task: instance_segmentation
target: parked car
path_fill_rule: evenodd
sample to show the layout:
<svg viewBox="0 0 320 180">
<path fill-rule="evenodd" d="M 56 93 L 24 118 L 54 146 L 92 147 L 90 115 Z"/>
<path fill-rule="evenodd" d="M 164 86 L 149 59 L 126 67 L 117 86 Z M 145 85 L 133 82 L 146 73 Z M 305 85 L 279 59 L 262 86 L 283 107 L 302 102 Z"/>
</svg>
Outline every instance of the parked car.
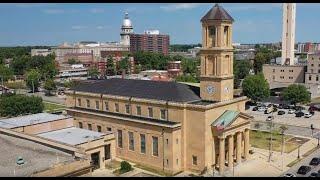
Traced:
<svg viewBox="0 0 320 180">
<path fill-rule="evenodd" d="M 306 109 L 305 108 L 301 106 L 296 106 L 293 108 L 297 111 L 301 111 Z"/>
<path fill-rule="evenodd" d="M 313 111 L 309 111 L 310 114 L 314 115 L 316 113 Z"/>
<path fill-rule="evenodd" d="M 268 106 L 264 112 L 265 114 L 269 114 L 273 112 L 274 109 L 273 106 L 270 106 L 269 108 Z"/>
<path fill-rule="evenodd" d="M 278 110 L 278 115 L 284 115 L 285 113 L 285 111 L 280 110 L 279 112 Z"/>
<path fill-rule="evenodd" d="M 252 111 L 257 111 L 258 109 L 257 105 L 256 107 L 253 107 Z"/>
<path fill-rule="evenodd" d="M 258 111 L 262 112 L 266 110 L 266 108 L 262 106 L 260 106 L 259 108 L 258 106 Z"/>
<path fill-rule="evenodd" d="M 305 118 L 309 118 L 312 117 L 312 114 L 309 112 L 305 113 L 304 116 Z"/>
<path fill-rule="evenodd" d="M 258 103 L 251 101 L 249 101 L 245 104 L 251 106 L 256 106 L 257 104 Z"/>
<path fill-rule="evenodd" d="M 304 113 L 301 111 L 299 111 L 295 113 L 296 118 L 297 117 L 301 117 L 304 116 Z"/>
<path fill-rule="evenodd" d="M 320 158 L 318 158 L 314 157 L 310 162 L 309 165 L 311 165 L 316 166 L 320 164 Z"/>
<path fill-rule="evenodd" d="M 283 109 L 290 109 L 290 106 L 288 104 L 284 104 L 283 107 Z"/>
<path fill-rule="evenodd" d="M 295 113 L 295 109 L 289 109 L 288 112 L 288 114 L 292 114 Z"/>
<path fill-rule="evenodd" d="M 297 174 L 301 174 L 304 175 L 311 171 L 311 167 L 309 166 L 302 166 L 298 169 Z"/>
<path fill-rule="evenodd" d="M 272 121 L 273 117 L 272 119 L 272 116 L 268 116 L 266 120 L 267 121 Z"/>
<path fill-rule="evenodd" d="M 273 104 L 271 103 L 267 105 L 268 109 L 270 107 L 273 107 Z"/>
<path fill-rule="evenodd" d="M 276 108 L 278 107 L 274 107 L 273 110 L 273 112 L 277 112 L 278 109 Z"/>
<path fill-rule="evenodd" d="M 290 173 L 286 173 L 283 177 L 297 177 L 295 175 Z"/>
<path fill-rule="evenodd" d="M 320 173 L 314 172 L 312 172 L 309 177 L 320 177 Z"/>
</svg>

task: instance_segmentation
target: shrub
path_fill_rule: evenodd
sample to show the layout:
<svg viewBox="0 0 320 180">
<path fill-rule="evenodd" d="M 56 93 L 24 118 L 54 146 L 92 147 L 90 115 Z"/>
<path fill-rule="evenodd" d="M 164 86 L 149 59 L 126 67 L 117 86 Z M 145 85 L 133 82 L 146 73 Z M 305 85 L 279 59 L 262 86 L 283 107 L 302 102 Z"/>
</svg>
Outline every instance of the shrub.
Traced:
<svg viewBox="0 0 320 180">
<path fill-rule="evenodd" d="M 120 165 L 120 172 L 121 174 L 132 170 L 132 168 L 131 164 L 130 164 L 126 161 L 122 161 Z"/>
</svg>

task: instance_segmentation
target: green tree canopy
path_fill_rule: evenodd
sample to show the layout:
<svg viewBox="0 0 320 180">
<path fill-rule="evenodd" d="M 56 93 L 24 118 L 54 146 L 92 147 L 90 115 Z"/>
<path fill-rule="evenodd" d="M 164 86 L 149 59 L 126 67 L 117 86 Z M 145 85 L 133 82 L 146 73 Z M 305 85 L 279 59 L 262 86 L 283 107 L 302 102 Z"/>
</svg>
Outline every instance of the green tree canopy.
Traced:
<svg viewBox="0 0 320 180">
<path fill-rule="evenodd" d="M 92 67 L 88 69 L 88 76 L 93 77 L 97 77 L 100 73 L 96 67 Z"/>
<path fill-rule="evenodd" d="M 0 78 L 1 82 L 3 80 L 5 82 L 12 78 L 13 76 L 13 71 L 9 68 L 2 64 L 0 64 Z"/>
<path fill-rule="evenodd" d="M 288 101 L 295 105 L 297 103 L 305 103 L 310 102 L 311 98 L 310 94 L 306 88 L 306 87 L 302 85 L 293 84 L 289 86 L 284 90 L 282 95 L 283 95 L 284 100 Z"/>
<path fill-rule="evenodd" d="M 118 67 L 118 71 L 122 72 L 123 71 L 128 72 L 128 70 L 130 67 L 129 58 L 127 57 L 123 58 L 122 58 L 119 63 Z"/>
<path fill-rule="evenodd" d="M 243 91 L 244 95 L 245 95 L 250 98 L 255 102 L 260 101 L 270 96 L 270 91 L 268 82 L 265 79 L 262 73 L 260 73 L 256 75 L 250 75 L 245 78 L 242 84 Z"/>
<path fill-rule="evenodd" d="M 42 103 L 42 98 L 40 97 L 31 96 L 31 97 L 24 95 L 2 95 L 0 98 L 0 115 L 5 117 L 10 116 L 15 116 L 27 114 L 31 113 L 33 114 L 42 112 L 44 107 Z"/>
<path fill-rule="evenodd" d="M 245 77 L 249 75 L 250 71 L 251 68 L 252 70 L 252 66 L 249 60 L 241 60 L 239 61 L 235 60 L 234 63 L 234 81 L 235 87 L 238 87 L 240 83 L 240 80 L 245 78 Z"/>
<path fill-rule="evenodd" d="M 51 91 L 58 89 L 57 88 L 55 83 L 53 79 L 48 79 L 45 81 L 44 88 L 44 89 L 48 91 L 48 95 L 51 95 Z"/>
<path fill-rule="evenodd" d="M 114 63 L 113 57 L 112 56 L 108 56 L 107 61 L 106 67 L 107 65 L 106 70 L 107 68 L 106 74 L 109 75 L 115 75 L 116 73 L 116 67 Z"/>
<path fill-rule="evenodd" d="M 38 70 L 34 69 L 32 69 L 26 73 L 26 83 L 29 88 L 33 91 L 37 91 L 39 86 L 40 86 L 40 81 L 41 75 Z"/>
</svg>

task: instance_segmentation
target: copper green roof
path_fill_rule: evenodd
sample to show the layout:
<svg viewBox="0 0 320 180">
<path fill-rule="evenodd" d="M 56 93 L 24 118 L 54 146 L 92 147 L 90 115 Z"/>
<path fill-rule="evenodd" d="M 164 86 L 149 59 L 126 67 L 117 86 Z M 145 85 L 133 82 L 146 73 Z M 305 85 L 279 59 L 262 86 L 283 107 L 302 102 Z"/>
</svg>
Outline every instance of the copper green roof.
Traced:
<svg viewBox="0 0 320 180">
<path fill-rule="evenodd" d="M 227 126 L 238 116 L 240 112 L 236 111 L 228 110 L 226 110 L 223 114 L 214 121 L 211 125 L 212 126 L 226 127 Z"/>
</svg>

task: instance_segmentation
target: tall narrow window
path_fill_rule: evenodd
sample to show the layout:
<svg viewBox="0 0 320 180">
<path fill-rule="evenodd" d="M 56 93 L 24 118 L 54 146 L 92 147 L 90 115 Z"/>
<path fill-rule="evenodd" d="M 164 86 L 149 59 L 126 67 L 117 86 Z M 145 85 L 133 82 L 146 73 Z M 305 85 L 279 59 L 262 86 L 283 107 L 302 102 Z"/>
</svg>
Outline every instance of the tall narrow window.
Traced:
<svg viewBox="0 0 320 180">
<path fill-rule="evenodd" d="M 129 138 L 129 150 L 134 151 L 134 139 L 133 132 L 128 132 Z"/>
<path fill-rule="evenodd" d="M 92 130 L 92 125 L 90 124 L 88 124 L 88 129 L 91 130 Z"/>
<path fill-rule="evenodd" d="M 154 156 L 158 156 L 158 137 L 156 137 L 152 136 L 153 143 L 151 144 L 153 144 L 152 148 L 153 146 L 152 151 L 152 155 Z"/>
<path fill-rule="evenodd" d="M 153 115 L 153 109 L 154 108 L 150 107 L 148 109 L 149 118 L 150 116 L 152 119 Z"/>
<path fill-rule="evenodd" d="M 100 132 L 101 132 L 101 126 L 98 125 L 97 127 L 97 131 Z"/>
<path fill-rule="evenodd" d="M 141 116 L 141 106 L 137 106 L 136 108 L 137 112 L 137 115 Z"/>
<path fill-rule="evenodd" d="M 145 134 L 140 134 L 141 145 L 140 149 L 141 147 L 141 153 L 145 154 L 146 152 L 146 145 L 145 138 Z"/>
<path fill-rule="evenodd" d="M 88 99 L 86 100 L 87 106 L 87 108 L 90 108 L 90 100 Z"/>
<path fill-rule="evenodd" d="M 130 112 L 130 105 L 128 104 L 125 105 L 126 113 L 129 114 Z"/>
<path fill-rule="evenodd" d="M 118 146 L 119 148 L 123 148 L 122 137 L 122 130 L 118 130 Z"/>
<path fill-rule="evenodd" d="M 99 101 L 96 101 L 96 108 L 98 111 L 99 107 Z"/>
<path fill-rule="evenodd" d="M 105 110 L 108 111 L 109 111 L 109 103 L 107 102 L 105 102 Z"/>
<path fill-rule="evenodd" d="M 117 103 L 115 103 L 115 111 L 118 112 L 119 112 L 119 104 Z"/>
<path fill-rule="evenodd" d="M 81 106 L 81 99 L 79 97 L 78 102 L 78 106 L 82 107 Z"/>
<path fill-rule="evenodd" d="M 192 163 L 193 165 L 197 165 L 197 156 L 192 156 Z"/>
<path fill-rule="evenodd" d="M 209 26 L 209 37 L 210 43 L 208 43 L 212 45 L 210 46 L 208 47 L 215 47 L 216 45 L 216 30 L 215 26 Z"/>
<path fill-rule="evenodd" d="M 228 46 L 229 44 L 229 28 L 230 27 L 226 26 L 224 28 L 224 40 L 225 46 Z"/>
<path fill-rule="evenodd" d="M 82 122 L 79 122 L 79 128 L 83 128 L 83 126 Z"/>
<path fill-rule="evenodd" d="M 164 120 L 166 119 L 166 110 L 165 109 L 161 109 L 160 112 L 160 118 Z"/>
</svg>

